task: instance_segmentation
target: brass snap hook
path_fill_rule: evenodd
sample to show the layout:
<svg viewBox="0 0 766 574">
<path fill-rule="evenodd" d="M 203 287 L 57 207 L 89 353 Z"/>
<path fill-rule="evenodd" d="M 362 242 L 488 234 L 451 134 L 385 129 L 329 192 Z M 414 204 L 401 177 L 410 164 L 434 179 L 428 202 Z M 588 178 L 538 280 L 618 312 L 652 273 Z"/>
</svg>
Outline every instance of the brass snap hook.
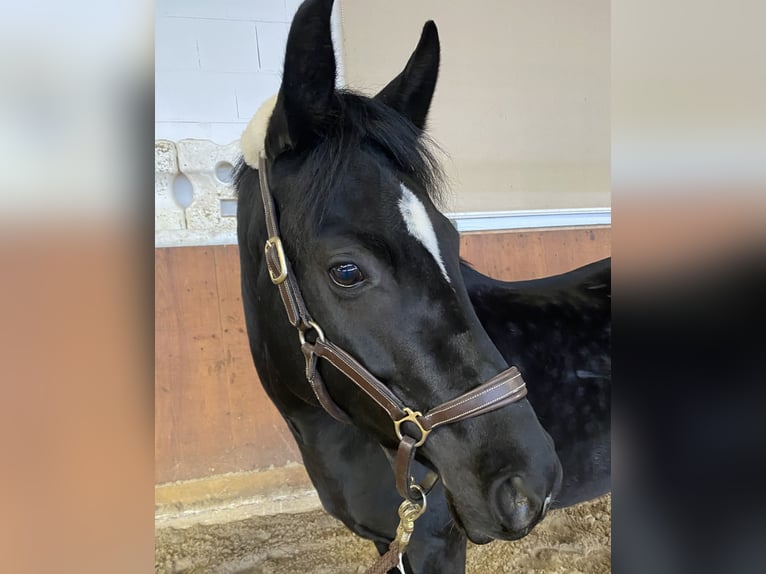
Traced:
<svg viewBox="0 0 766 574">
<path fill-rule="evenodd" d="M 426 511 L 427 505 L 426 494 L 420 486 L 416 484 L 412 484 L 409 488 L 419 491 L 423 502 L 419 504 L 406 499 L 401 504 L 398 510 L 399 522 L 396 533 L 396 540 L 399 544 L 400 554 L 403 553 L 407 546 L 414 530 L 415 521 Z"/>
</svg>

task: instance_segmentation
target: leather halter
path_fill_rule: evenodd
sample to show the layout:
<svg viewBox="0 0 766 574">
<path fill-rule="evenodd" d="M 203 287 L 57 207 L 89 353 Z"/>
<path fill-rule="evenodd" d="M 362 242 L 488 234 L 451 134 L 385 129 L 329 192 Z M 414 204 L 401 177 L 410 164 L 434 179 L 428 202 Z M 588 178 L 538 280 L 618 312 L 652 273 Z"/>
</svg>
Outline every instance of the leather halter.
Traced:
<svg viewBox="0 0 766 574">
<path fill-rule="evenodd" d="M 335 344 L 327 340 L 321 328 L 312 318 L 306 306 L 290 264 L 283 250 L 273 198 L 268 185 L 266 158 L 260 155 L 258 171 L 268 237 L 265 246 L 265 259 L 271 280 L 278 288 L 290 324 L 297 329 L 301 348 L 306 360 L 306 377 L 319 403 L 331 416 L 344 423 L 351 423 L 350 418 L 331 398 L 317 368 L 317 359 L 324 359 L 345 375 L 386 412 L 392 421 L 394 433 L 400 442 L 396 451 L 394 468 L 397 490 L 406 500 L 416 501 L 424 496 L 438 479 L 438 475 L 432 471 L 420 485 L 414 483 L 410 469 L 417 448 L 423 445 L 432 431 L 441 426 L 474 417 L 500 408 L 520 400 L 527 395 L 525 384 L 516 366 L 506 369 L 483 384 L 460 396 L 435 407 L 424 413 L 407 407 L 396 395 L 354 358 Z"/>
</svg>

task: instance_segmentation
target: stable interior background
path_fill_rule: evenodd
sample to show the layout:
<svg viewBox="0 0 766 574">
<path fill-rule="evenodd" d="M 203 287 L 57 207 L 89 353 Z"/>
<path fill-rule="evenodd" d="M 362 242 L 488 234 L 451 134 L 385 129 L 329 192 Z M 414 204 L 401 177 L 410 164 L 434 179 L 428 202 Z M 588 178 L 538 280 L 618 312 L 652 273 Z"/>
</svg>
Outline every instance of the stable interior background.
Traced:
<svg viewBox="0 0 766 574">
<path fill-rule="evenodd" d="M 402 70 L 427 19 L 436 20 L 442 44 L 441 72 L 429 119 L 430 133 L 446 154 L 445 167 L 451 183 L 451 197 L 446 207 L 459 221 L 473 221 L 473 231 L 462 233 L 461 254 L 486 274 L 511 281 L 558 274 L 610 255 L 609 194 L 609 3 L 605 1 L 499 1 L 457 2 L 380 0 L 335 2 L 334 31 L 342 83 L 371 95 Z M 240 296 L 238 252 L 230 220 L 221 216 L 222 229 L 158 231 L 156 238 L 155 342 L 155 442 L 158 527 L 234 519 L 220 508 L 241 509 L 240 517 L 316 510 L 319 504 L 302 468 L 298 451 L 286 426 L 262 390 L 249 353 Z M 156 1 L 156 149 L 174 150 L 181 139 L 188 150 L 209 140 L 223 147 L 235 141 L 261 103 L 277 91 L 288 25 L 299 2 L 291 0 Z M 179 150 L 177 180 L 186 165 L 191 205 L 180 215 L 183 221 L 196 202 L 221 191 L 227 179 L 215 162 L 190 168 Z M 165 537 L 158 547 L 158 570 L 175 572 L 199 563 L 188 556 L 189 540 Z M 601 533 L 596 543 L 599 567 L 586 566 L 584 571 L 609 571 Z M 165 192 L 158 186 L 176 177 L 159 164 L 155 195 Z M 238 551 L 259 556 L 257 535 Z"/>
</svg>

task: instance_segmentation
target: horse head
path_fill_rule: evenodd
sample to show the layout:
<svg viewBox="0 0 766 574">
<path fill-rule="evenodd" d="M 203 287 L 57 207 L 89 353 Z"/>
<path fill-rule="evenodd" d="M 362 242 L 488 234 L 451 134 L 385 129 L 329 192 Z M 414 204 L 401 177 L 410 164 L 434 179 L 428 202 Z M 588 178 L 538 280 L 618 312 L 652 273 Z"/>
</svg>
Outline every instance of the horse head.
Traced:
<svg viewBox="0 0 766 574">
<path fill-rule="evenodd" d="M 426 22 L 419 42 L 403 71 L 373 98 L 336 88 L 336 65 L 330 23 L 332 0 L 308 0 L 298 10 L 288 36 L 282 83 L 262 141 L 271 190 L 278 211 L 283 243 L 308 308 L 327 336 L 350 353 L 406 404 L 425 411 L 464 393 L 509 367 L 477 319 L 461 276 L 458 232 L 434 205 L 442 188 L 439 167 L 429 148 L 424 127 L 438 76 L 440 49 L 436 24 Z M 453 515 L 474 542 L 518 538 L 528 533 L 544 514 L 551 496 L 561 483 L 561 468 L 550 437 L 541 426 L 529 402 L 525 399 L 495 411 L 438 429 L 418 451 L 418 459 L 441 475 Z M 381 445 L 394 448 L 396 440 L 391 421 L 377 404 L 333 368 L 321 370 L 329 393 L 356 426 L 372 434 Z M 272 289 L 261 266 L 265 233 L 253 162 L 245 148 L 245 162 L 238 173 L 240 249 L 247 250 L 261 267 L 259 288 Z M 305 379 L 283 381 L 297 397 L 311 396 Z M 286 322 L 281 309 L 272 309 L 273 322 Z"/>
</svg>

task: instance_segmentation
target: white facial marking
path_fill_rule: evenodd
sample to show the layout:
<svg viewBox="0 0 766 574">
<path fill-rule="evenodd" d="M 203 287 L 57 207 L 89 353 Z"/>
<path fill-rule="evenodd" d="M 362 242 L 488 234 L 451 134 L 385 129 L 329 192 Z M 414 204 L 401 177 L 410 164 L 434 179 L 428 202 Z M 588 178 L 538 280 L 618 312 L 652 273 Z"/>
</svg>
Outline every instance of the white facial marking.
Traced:
<svg viewBox="0 0 766 574">
<path fill-rule="evenodd" d="M 433 257 L 447 282 L 451 282 L 441 257 L 438 241 L 431 221 L 423 204 L 404 184 L 401 184 L 402 197 L 399 201 L 399 208 L 410 234 L 418 240 L 430 253 Z"/>
</svg>

